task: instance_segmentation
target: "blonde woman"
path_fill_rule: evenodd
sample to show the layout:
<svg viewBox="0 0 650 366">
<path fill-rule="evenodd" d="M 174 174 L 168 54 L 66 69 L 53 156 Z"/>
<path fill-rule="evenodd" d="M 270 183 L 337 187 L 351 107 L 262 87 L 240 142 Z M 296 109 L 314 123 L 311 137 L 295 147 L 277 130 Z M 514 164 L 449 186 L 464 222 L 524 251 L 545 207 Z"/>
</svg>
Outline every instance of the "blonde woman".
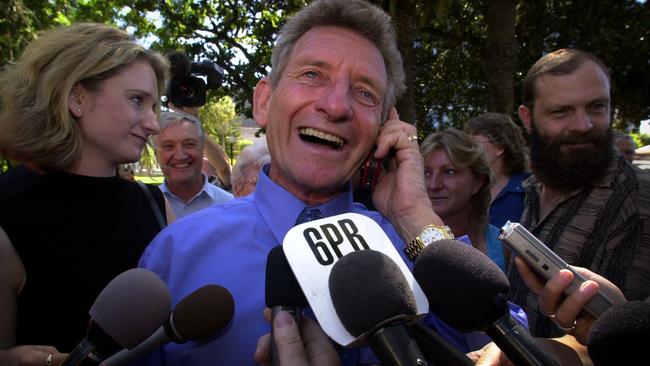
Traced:
<svg viewBox="0 0 650 366">
<path fill-rule="evenodd" d="M 435 211 L 452 231 L 455 237 L 467 236 L 473 246 L 488 256 L 505 272 L 506 267 L 503 246 L 497 238 L 498 234 L 498 229 L 488 223 L 488 210 L 490 203 L 490 189 L 493 183 L 493 176 L 485 153 L 482 147 L 469 136 L 463 132 L 453 128 L 439 132 L 433 133 L 426 137 L 420 146 L 420 151 L 424 159 L 424 167 L 426 188 Z"/>
<path fill-rule="evenodd" d="M 6 67 L 0 75 L 0 144 L 4 155 L 39 167 L 45 174 L 33 183 L 0 201 L 0 225 L 7 234 L 0 242 L 0 253 L 16 253 L 4 256 L 0 276 L 0 307 L 5 318 L 0 324 L 0 357 L 0 364 L 57 365 L 65 356 L 57 352 L 70 352 L 84 336 L 89 319 L 88 311 L 99 292 L 119 273 L 136 266 L 143 249 L 164 225 L 165 202 L 160 191 L 154 186 L 141 186 L 116 175 L 117 165 L 138 161 L 149 136 L 158 133 L 159 97 L 164 90 L 168 65 L 165 58 L 140 46 L 124 31 L 103 24 L 83 23 L 47 31 L 30 44 L 16 63 Z"/>
</svg>

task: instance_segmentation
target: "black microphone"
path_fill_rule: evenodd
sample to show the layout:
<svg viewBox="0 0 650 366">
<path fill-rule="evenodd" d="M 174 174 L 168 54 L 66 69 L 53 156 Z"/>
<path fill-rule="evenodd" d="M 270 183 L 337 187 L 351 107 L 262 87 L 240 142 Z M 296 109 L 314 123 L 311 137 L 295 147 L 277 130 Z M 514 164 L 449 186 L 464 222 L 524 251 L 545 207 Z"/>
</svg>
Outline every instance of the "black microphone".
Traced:
<svg viewBox="0 0 650 366">
<path fill-rule="evenodd" d="M 474 362 L 464 353 L 453 346 L 441 336 L 429 327 L 419 322 L 413 322 L 407 325 L 411 334 L 412 334 L 427 360 L 436 365 L 474 366 Z"/>
<path fill-rule="evenodd" d="M 274 318 L 281 311 L 287 311 L 293 316 L 297 323 L 299 322 L 302 309 L 308 306 L 308 302 L 294 275 L 283 250 L 282 246 L 277 246 L 269 252 L 267 259 L 266 272 L 265 294 L 266 306 L 272 309 L 272 317 Z M 271 342 L 272 365 L 280 365 L 278 352 L 273 337 L 273 331 L 272 329 Z"/>
<path fill-rule="evenodd" d="M 625 303 L 615 305 L 603 313 L 594 323 L 590 332 L 588 342 L 588 353 L 595 366 L 626 365 L 638 364 L 644 357 L 645 348 L 650 345 L 650 304 L 642 301 L 630 301 Z"/>
<path fill-rule="evenodd" d="M 329 278 L 329 287 L 331 299 L 337 314 L 343 325 L 353 336 L 366 338 L 382 365 L 428 365 L 427 361 L 404 323 L 416 317 L 417 309 L 415 297 L 405 277 L 395 262 L 385 254 L 375 250 L 361 250 L 344 255 L 333 265 Z"/>
<path fill-rule="evenodd" d="M 158 348 L 172 341 L 180 344 L 189 341 L 200 341 L 208 338 L 225 328 L 230 322 L 234 313 L 234 299 L 228 290 L 218 285 L 206 285 L 192 292 L 180 301 L 163 325 L 158 328 L 150 337 L 132 349 L 123 349 L 103 361 L 102 366 L 114 366 L 125 365 L 146 355 Z"/>
<path fill-rule="evenodd" d="M 509 312 L 506 297 L 509 288 L 509 284 L 504 274 L 495 263 L 482 253 L 469 245 L 455 240 L 439 240 L 424 248 L 415 261 L 414 275 L 428 299 L 431 310 L 445 322 L 462 332 L 469 332 L 479 330 L 485 331 L 515 365 L 539 366 L 560 365 L 549 354 L 544 352 L 530 334 L 517 320 L 512 318 Z"/>
<path fill-rule="evenodd" d="M 62 366 L 85 365 L 98 365 L 106 358 L 123 348 L 132 348 L 144 340 L 169 316 L 171 305 L 171 299 L 167 287 L 155 273 L 138 267 L 124 272 L 113 279 L 102 291 L 96 299 L 89 312 L 91 318 L 86 336 L 61 364 Z"/>
</svg>

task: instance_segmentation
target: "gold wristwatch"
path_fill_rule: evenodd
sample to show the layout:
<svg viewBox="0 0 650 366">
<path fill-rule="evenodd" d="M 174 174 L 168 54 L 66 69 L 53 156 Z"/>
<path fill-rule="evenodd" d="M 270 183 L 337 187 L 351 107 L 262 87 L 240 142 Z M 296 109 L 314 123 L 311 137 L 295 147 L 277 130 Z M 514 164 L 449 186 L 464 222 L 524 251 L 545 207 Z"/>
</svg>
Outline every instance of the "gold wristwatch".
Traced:
<svg viewBox="0 0 650 366">
<path fill-rule="evenodd" d="M 408 243 L 404 251 L 407 256 L 411 261 L 415 261 L 420 252 L 428 245 L 436 241 L 446 239 L 454 239 L 453 233 L 448 226 L 432 225 L 426 225 L 423 229 L 415 238 Z"/>
</svg>

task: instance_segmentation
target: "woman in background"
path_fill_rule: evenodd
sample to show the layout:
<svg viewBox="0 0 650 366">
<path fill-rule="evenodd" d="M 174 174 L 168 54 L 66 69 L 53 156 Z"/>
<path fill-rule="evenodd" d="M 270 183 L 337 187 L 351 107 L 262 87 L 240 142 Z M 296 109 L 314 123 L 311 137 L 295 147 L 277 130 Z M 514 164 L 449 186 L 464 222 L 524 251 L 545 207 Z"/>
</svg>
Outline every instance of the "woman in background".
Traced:
<svg viewBox="0 0 650 366">
<path fill-rule="evenodd" d="M 165 224 L 165 202 L 156 186 L 143 186 L 116 176 L 117 165 L 138 161 L 149 136 L 158 133 L 159 96 L 164 92 L 168 63 L 164 57 L 145 49 L 124 31 L 103 24 L 81 23 L 45 32 L 30 44 L 16 63 L 7 65 L 0 75 L 0 144 L 3 154 L 12 159 L 36 165 L 46 173 L 34 182 L 0 201 L 0 226 L 7 233 L 0 242 L 0 256 L 5 253 L 0 274 L 0 311 L 4 312 L 0 328 L 0 357 L 0 364 L 57 365 L 65 356 L 56 352 L 70 352 L 85 335 L 89 319 L 88 311 L 99 293 L 116 275 L 136 266 L 143 249 Z M 49 345 L 48 347 L 15 345 Z"/>
<path fill-rule="evenodd" d="M 498 229 L 488 223 L 488 209 L 490 202 L 490 189 L 493 177 L 483 148 L 468 135 L 454 128 L 450 128 L 441 132 L 433 133 L 426 137 L 420 146 L 420 151 L 424 159 L 425 182 L 434 210 L 452 231 L 455 237 L 461 239 L 466 235 L 473 247 L 487 255 L 505 272 L 506 267 L 503 246 L 497 238 L 498 234 Z"/>
<path fill-rule="evenodd" d="M 525 193 L 522 187 L 522 182 L 532 173 L 526 170 L 527 158 L 525 143 L 521 130 L 508 115 L 497 113 L 486 113 L 477 117 L 472 118 L 466 123 L 464 131 L 471 136 L 484 147 L 493 173 L 495 182 L 491 189 L 491 202 L 489 211 L 490 223 L 500 229 L 508 221 L 519 222 L 523 208 Z"/>
<path fill-rule="evenodd" d="M 233 168 L 231 178 L 233 189 L 233 194 L 237 197 L 245 196 L 255 191 L 258 176 L 261 168 L 271 160 L 265 136 L 254 142 L 255 143 L 242 149 L 236 163 Z"/>
</svg>

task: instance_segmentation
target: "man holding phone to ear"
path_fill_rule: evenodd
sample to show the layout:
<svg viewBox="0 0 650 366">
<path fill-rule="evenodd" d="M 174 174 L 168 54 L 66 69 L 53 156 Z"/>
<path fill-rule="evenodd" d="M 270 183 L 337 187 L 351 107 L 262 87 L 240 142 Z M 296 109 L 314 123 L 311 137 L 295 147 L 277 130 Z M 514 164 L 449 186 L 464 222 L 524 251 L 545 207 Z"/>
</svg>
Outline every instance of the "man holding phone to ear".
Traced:
<svg viewBox="0 0 650 366">
<path fill-rule="evenodd" d="M 237 310 L 228 332 L 205 345 L 171 345 L 149 359 L 150 364 L 175 365 L 252 364 L 256 340 L 271 329 L 259 313 L 265 307 L 264 296 L 265 268 L 268 251 L 282 243 L 286 233 L 306 217 L 317 218 L 352 212 L 370 217 L 379 224 L 400 252 L 422 232 L 442 238 L 450 237 L 443 223 L 433 210 L 425 188 L 422 157 L 419 152 L 415 127 L 399 120 L 394 104 L 405 87 L 402 62 L 389 16 L 380 9 L 363 0 L 317 0 L 292 17 L 282 29 L 272 55 L 272 72 L 256 85 L 253 104 L 254 119 L 266 130 L 271 162 L 261 170 L 255 193 L 182 218 L 162 232 L 151 244 L 141 258 L 140 265 L 156 272 L 167 283 L 173 298 L 177 299 L 206 283 L 219 283 L 233 294 Z M 350 182 L 375 145 L 374 158 L 388 160 L 389 168 L 379 180 L 373 192 L 374 203 L 379 212 L 371 211 L 353 202 Z M 358 352 L 343 364 L 360 364 L 377 362 L 373 355 Z"/>
<path fill-rule="evenodd" d="M 375 219 L 398 245 L 403 245 L 402 237 L 410 241 L 427 224 L 443 225 L 433 211 L 424 188 L 422 160 L 419 155 L 415 127 L 399 120 L 393 105 L 404 88 L 402 63 L 389 17 L 379 9 L 362 1 L 341 1 L 316 1 L 293 18 L 283 29 L 273 54 L 271 74 L 258 83 L 254 96 L 254 118 L 266 131 L 271 163 L 260 172 L 256 191 L 251 195 L 209 208 L 180 220 L 154 240 L 141 259 L 141 265 L 158 273 L 168 285 L 173 297 L 179 297 L 204 283 L 219 283 L 233 294 L 237 308 L 230 331 L 207 346 L 195 349 L 179 346 L 168 347 L 164 352 L 165 364 L 251 364 L 256 340 L 270 328 L 259 314 L 264 307 L 264 273 L 267 254 L 271 248 L 281 244 L 287 231 L 296 224 L 304 209 L 318 209 L 323 217 L 348 212 L 362 213 Z M 376 158 L 386 157 L 391 149 L 397 151 L 390 170 L 375 189 L 377 207 L 385 216 L 353 204 L 350 181 L 374 145 Z"/>
</svg>

